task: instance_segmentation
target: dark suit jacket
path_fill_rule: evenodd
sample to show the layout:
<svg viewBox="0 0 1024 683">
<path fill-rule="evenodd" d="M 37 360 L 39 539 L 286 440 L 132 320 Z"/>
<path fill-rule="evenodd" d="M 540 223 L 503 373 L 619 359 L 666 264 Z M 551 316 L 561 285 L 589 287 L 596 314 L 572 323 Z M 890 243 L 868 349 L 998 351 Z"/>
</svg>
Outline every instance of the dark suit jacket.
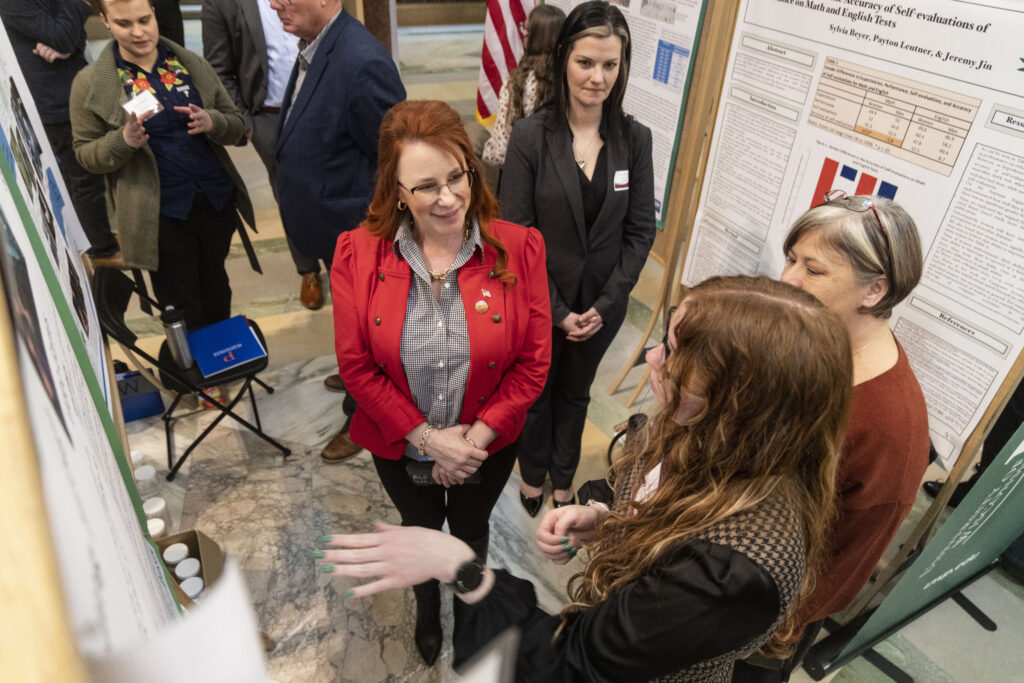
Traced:
<svg viewBox="0 0 1024 683">
<path fill-rule="evenodd" d="M 204 0 L 201 12 L 202 34 L 205 58 L 214 68 L 232 99 L 242 114 L 248 128 L 251 128 L 251 119 L 266 99 L 269 70 L 266 42 L 259 10 L 256 3 L 262 0 Z"/>
<path fill-rule="evenodd" d="M 319 44 L 294 105 L 290 106 L 298 68 L 293 70 L 285 95 L 277 135 L 277 176 L 281 216 L 286 232 L 301 252 L 312 258 L 332 259 L 337 238 L 342 232 L 356 228 L 364 217 L 372 196 L 377 165 L 377 144 L 381 119 L 390 107 L 405 99 L 405 90 L 392 57 L 363 25 L 343 10 Z"/>
<path fill-rule="evenodd" d="M 516 285 L 508 288 L 492 276 L 498 251 L 488 244 L 457 271 L 459 287 L 465 310 L 470 346 L 470 365 L 459 423 L 471 424 L 478 418 L 500 434 L 486 449 L 492 454 L 516 440 L 524 424 L 527 410 L 541 394 L 550 364 L 551 322 L 545 271 L 539 266 L 544 260 L 544 243 L 537 231 L 499 221 L 492 221 L 487 229 L 503 243 L 508 253 L 507 269 L 518 276 Z M 340 374 L 358 406 L 351 424 L 351 438 L 381 458 L 399 459 L 405 448 L 405 435 L 425 419 L 414 402 L 400 354 L 401 340 L 412 275 L 408 262 L 396 255 L 393 241 L 381 239 L 361 228 L 339 237 L 331 274 L 335 321 L 335 342 Z M 474 306 L 486 289 L 488 310 L 479 313 Z"/>
<path fill-rule="evenodd" d="M 644 264 L 655 237 L 652 137 L 650 130 L 631 117 L 627 117 L 625 134 L 606 136 L 607 195 L 595 223 L 588 232 L 584 222 L 583 203 L 568 123 L 556 119 L 553 109 L 547 108 L 516 123 L 511 136 L 501 179 L 500 200 L 503 220 L 536 227 L 545 238 L 553 321 L 557 324 L 573 311 L 580 314 L 593 306 L 606 322 L 624 314 L 630 292 Z"/>
<path fill-rule="evenodd" d="M 84 54 L 86 39 L 84 24 L 91 11 L 87 4 L 75 0 L 0 0 L 0 15 L 43 124 L 63 123 L 69 121 L 68 97 L 74 76 L 86 65 Z M 59 59 L 51 64 L 32 52 L 38 41 L 56 50 L 70 55 L 69 59 Z"/>
</svg>

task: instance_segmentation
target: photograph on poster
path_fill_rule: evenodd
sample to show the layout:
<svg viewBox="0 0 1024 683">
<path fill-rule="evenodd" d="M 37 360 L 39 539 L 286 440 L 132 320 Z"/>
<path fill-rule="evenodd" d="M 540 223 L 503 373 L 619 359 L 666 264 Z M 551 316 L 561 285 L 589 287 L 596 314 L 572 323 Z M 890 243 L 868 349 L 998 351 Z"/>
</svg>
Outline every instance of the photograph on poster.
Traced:
<svg viewBox="0 0 1024 683">
<path fill-rule="evenodd" d="M 42 148 L 36 133 L 33 128 L 23 99 L 13 77 L 9 78 L 10 100 L 17 127 L 23 140 L 26 153 L 34 171 L 33 182 L 38 183 L 43 176 L 42 161 Z"/>
<path fill-rule="evenodd" d="M 69 282 L 71 290 L 71 301 L 73 310 L 85 336 L 89 337 L 90 329 L 85 291 L 83 289 L 81 280 L 75 268 L 69 268 Z M 67 254 L 70 263 L 71 255 Z"/>
<path fill-rule="evenodd" d="M 917 224 L 924 254 L 924 273 L 914 292 L 895 308 L 889 322 L 909 358 L 928 405 L 931 440 L 944 466 L 952 465 L 1024 346 L 1024 134 L 1024 92 L 1021 87 L 1019 36 L 1024 34 L 1024 7 L 1004 0 L 983 3 L 934 0 L 926 11 L 897 12 L 894 5 L 854 14 L 841 0 L 801 3 L 744 1 L 740 4 L 697 213 L 688 243 L 681 284 L 691 286 L 714 274 L 763 273 L 778 278 L 784 265 L 783 240 L 793 222 L 831 190 L 893 199 L 906 209 Z"/>
<path fill-rule="evenodd" d="M 29 198 L 34 200 L 36 188 L 35 179 L 32 168 L 21 133 L 16 128 L 9 128 L 9 134 L 13 155 L 17 169 L 21 176 L 23 182 L 28 191 Z"/>
<path fill-rule="evenodd" d="M 67 434 L 67 426 L 57 393 L 56 385 L 47 355 L 35 302 L 29 279 L 28 270 L 24 255 L 17 243 L 12 232 L 5 213 L 0 209 L 0 228 L 3 234 L 3 250 L 0 256 L 0 264 L 13 324 L 18 338 L 29 356 L 57 416 Z"/>
<path fill-rule="evenodd" d="M 57 235 L 55 221 L 45 196 L 40 187 L 37 190 L 36 196 L 39 210 L 39 214 L 41 218 L 40 223 L 55 264 L 59 263 L 57 245 Z"/>
</svg>

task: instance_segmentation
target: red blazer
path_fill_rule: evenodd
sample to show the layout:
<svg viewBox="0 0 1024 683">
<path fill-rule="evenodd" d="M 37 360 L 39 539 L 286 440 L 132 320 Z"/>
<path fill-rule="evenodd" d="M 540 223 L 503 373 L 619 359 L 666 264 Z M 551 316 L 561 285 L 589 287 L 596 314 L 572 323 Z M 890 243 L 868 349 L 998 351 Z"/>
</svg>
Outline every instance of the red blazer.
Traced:
<svg viewBox="0 0 1024 683">
<path fill-rule="evenodd" d="M 458 280 L 465 310 L 470 344 L 470 367 L 459 423 L 471 424 L 478 418 L 499 433 L 487 449 L 491 454 L 516 440 L 524 424 L 526 412 L 541 393 L 549 370 L 552 326 L 544 243 L 539 231 L 495 219 L 487 228 L 508 250 L 508 269 L 519 278 L 511 289 L 492 277 L 498 251 L 485 243 L 482 257 L 478 250 L 458 272 Z M 400 344 L 412 274 L 408 263 L 394 254 L 393 241 L 372 236 L 363 226 L 338 237 L 331 275 L 331 289 L 334 309 L 335 343 L 340 375 L 358 406 L 349 428 L 352 440 L 380 457 L 399 460 L 406 446 L 405 436 L 425 419 L 413 401 L 400 356 Z M 474 305 L 485 300 L 489 310 L 479 314 Z"/>
</svg>

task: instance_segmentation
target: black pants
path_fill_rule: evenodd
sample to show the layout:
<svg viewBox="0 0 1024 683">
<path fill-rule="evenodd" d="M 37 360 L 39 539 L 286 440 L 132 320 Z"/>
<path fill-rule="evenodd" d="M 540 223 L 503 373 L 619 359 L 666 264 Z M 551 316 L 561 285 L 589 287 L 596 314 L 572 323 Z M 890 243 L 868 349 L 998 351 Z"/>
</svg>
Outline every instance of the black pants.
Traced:
<svg viewBox="0 0 1024 683">
<path fill-rule="evenodd" d="M 788 659 L 775 662 L 779 668 L 764 668 L 743 660 L 736 661 L 731 683 L 781 683 L 789 681 L 791 675 L 800 665 L 805 656 L 814 643 L 824 624 L 824 619 L 807 625 L 793 653 Z M 758 657 L 753 657 L 751 661 L 756 661 Z"/>
<path fill-rule="evenodd" d="M 597 334 L 583 342 L 567 341 L 565 331 L 557 327 L 553 328 L 551 367 L 542 394 L 528 411 L 524 428 L 517 443 L 521 476 L 525 483 L 531 486 L 540 487 L 549 473 L 554 489 L 570 489 L 579 463 L 582 437 L 590 400 L 590 390 L 600 362 L 624 321 L 624 310 L 616 319 L 608 320 Z"/>
<path fill-rule="evenodd" d="M 489 534 L 489 518 L 515 463 L 515 448 L 509 446 L 489 456 L 480 467 L 482 481 L 478 484 L 457 485 L 447 489 L 440 485 L 418 486 L 411 483 L 405 468 L 405 459 L 390 460 L 374 456 L 373 461 L 384 488 L 401 515 L 403 526 L 419 526 L 439 530 L 447 518 L 451 534 L 473 546 L 480 555 L 479 542 Z"/>
<path fill-rule="evenodd" d="M 278 201 L 278 194 L 276 174 L 276 160 L 275 143 L 279 114 L 267 112 L 258 112 L 251 117 L 252 131 L 251 141 L 254 148 L 267 170 L 274 198 Z M 297 272 L 301 275 L 320 272 L 319 261 L 300 252 L 286 233 L 286 240 Z"/>
<path fill-rule="evenodd" d="M 66 185 L 75 211 L 92 248 L 96 254 L 107 255 L 117 249 L 117 243 L 112 233 L 107 212 L 104 181 L 103 176 L 90 173 L 80 165 L 74 153 L 72 142 L 72 134 L 70 122 L 43 124 L 46 134 L 58 163 L 60 171 Z"/>
<path fill-rule="evenodd" d="M 230 317 L 231 290 L 225 264 L 233 234 L 239 225 L 239 219 L 232 200 L 220 210 L 215 209 L 202 193 L 197 193 L 189 217 L 184 221 L 161 215 L 158 235 L 159 268 L 151 273 L 155 296 L 162 307 L 172 305 L 183 312 L 188 330 L 194 330 Z"/>
</svg>

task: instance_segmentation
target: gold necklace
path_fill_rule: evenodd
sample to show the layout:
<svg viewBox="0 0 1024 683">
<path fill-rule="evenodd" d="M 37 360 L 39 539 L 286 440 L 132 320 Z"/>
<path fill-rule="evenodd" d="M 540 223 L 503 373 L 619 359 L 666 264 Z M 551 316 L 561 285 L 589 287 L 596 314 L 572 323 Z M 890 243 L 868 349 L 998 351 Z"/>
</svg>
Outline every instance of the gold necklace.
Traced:
<svg viewBox="0 0 1024 683">
<path fill-rule="evenodd" d="M 457 253 L 451 265 L 441 271 L 431 271 L 428 267 L 428 272 L 432 281 L 444 281 L 454 268 L 454 262 L 459 257 Z M 464 235 L 463 246 L 467 243 L 470 235 L 470 230 L 468 226 L 465 230 Z"/>
</svg>

